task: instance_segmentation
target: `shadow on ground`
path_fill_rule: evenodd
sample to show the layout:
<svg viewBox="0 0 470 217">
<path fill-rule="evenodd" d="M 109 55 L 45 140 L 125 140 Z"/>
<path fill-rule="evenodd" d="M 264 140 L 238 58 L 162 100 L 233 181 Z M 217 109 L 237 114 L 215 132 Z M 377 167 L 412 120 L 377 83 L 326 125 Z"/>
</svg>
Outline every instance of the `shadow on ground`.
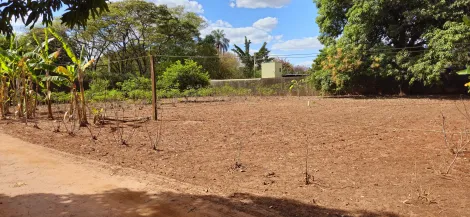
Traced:
<svg viewBox="0 0 470 217">
<path fill-rule="evenodd" d="M 314 216 L 384 216 L 393 217 L 398 215 L 391 213 L 376 213 L 364 211 L 350 211 L 326 208 L 311 204 L 305 204 L 297 201 L 267 197 L 263 197 L 247 194 L 237 193 L 227 198 L 213 195 L 193 195 L 168 192 L 156 194 L 150 194 L 146 192 L 131 191 L 127 189 L 116 189 L 99 194 L 85 195 L 69 194 L 65 195 L 47 194 L 28 194 L 11 197 L 0 194 L 0 217 L 29 216 L 43 217 L 54 216 L 60 217 L 65 216 L 155 216 L 161 217 L 188 216 L 297 216 L 301 217 Z"/>
</svg>

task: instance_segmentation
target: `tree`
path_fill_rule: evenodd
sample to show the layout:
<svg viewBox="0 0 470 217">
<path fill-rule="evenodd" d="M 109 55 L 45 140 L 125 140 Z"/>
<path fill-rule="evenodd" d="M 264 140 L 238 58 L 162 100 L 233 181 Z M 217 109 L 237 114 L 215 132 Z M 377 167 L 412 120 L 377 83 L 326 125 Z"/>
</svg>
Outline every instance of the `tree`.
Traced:
<svg viewBox="0 0 470 217">
<path fill-rule="evenodd" d="M 293 72 L 296 74 L 304 74 L 308 72 L 309 68 L 307 66 L 301 65 L 297 65 L 293 67 Z"/>
<path fill-rule="evenodd" d="M 214 45 L 215 43 L 215 39 L 213 35 L 206 35 L 204 39 L 199 39 L 196 49 L 196 53 L 193 55 L 200 56 L 204 56 L 194 60 L 202 66 L 204 70 L 209 72 L 210 78 L 215 79 L 222 79 L 227 77 L 221 72 L 220 59 L 222 55 L 218 55 L 218 51 Z"/>
<path fill-rule="evenodd" d="M 229 39 L 225 38 L 225 34 L 223 30 L 217 29 L 218 30 L 213 30 L 211 34 L 214 37 L 216 49 L 218 50 L 219 54 L 224 54 L 228 49 L 230 41 Z"/>
<path fill-rule="evenodd" d="M 256 70 L 261 70 L 261 64 L 266 62 L 270 62 L 274 60 L 274 58 L 269 57 L 269 55 L 270 51 L 266 48 L 267 44 L 265 41 L 259 50 L 259 51 L 254 54 L 254 57 L 256 61 Z"/>
<path fill-rule="evenodd" d="M 244 65 L 244 75 L 246 78 L 253 77 L 254 73 L 253 68 L 254 70 L 254 65 L 253 58 L 250 53 L 250 48 L 251 40 L 248 40 L 246 36 L 245 37 L 245 41 L 244 45 L 245 49 L 244 50 L 239 47 L 240 46 L 234 45 L 234 49 L 231 50 L 236 53 Z"/>
<path fill-rule="evenodd" d="M 179 61 L 169 67 L 164 73 L 159 81 L 161 86 L 166 90 L 177 89 L 180 91 L 191 89 L 196 89 L 205 87 L 210 84 L 209 77 L 208 73 L 203 71 L 202 67 L 192 60 L 186 60 L 183 64 Z"/>
<path fill-rule="evenodd" d="M 197 44 L 194 39 L 199 37 L 199 29 L 204 21 L 197 14 L 189 12 L 184 12 L 181 8 L 171 9 L 164 5 L 156 5 L 150 2 L 139 0 L 134 0 L 130 1 L 121 1 L 110 4 L 109 11 L 102 14 L 101 18 L 89 21 L 86 29 L 81 29 L 72 32 L 72 38 L 79 44 L 85 47 L 85 55 L 90 59 L 96 59 L 95 65 L 97 65 L 103 58 L 111 62 L 111 74 L 107 75 L 106 79 L 111 79 L 110 83 L 113 84 L 119 80 L 124 80 L 135 75 L 149 75 L 149 58 L 140 58 L 151 54 L 157 56 L 155 59 L 158 67 L 163 62 L 173 62 L 177 60 L 183 60 L 183 58 L 176 58 L 168 59 L 165 57 L 157 57 L 162 55 L 173 56 L 186 56 L 197 55 Z"/>
<path fill-rule="evenodd" d="M 13 19 L 21 19 L 23 23 L 27 26 L 31 25 L 32 27 L 41 18 L 44 25 L 51 25 L 54 18 L 52 13 L 62 9 L 62 5 L 66 5 L 65 10 L 66 12 L 61 16 L 62 23 L 64 23 L 71 28 L 78 26 L 82 27 L 86 26 L 88 19 L 91 15 L 94 18 L 103 12 L 108 10 L 107 0 L 52 0 L 30 1 L 6 0 L 0 0 L 0 8 L 2 8 L 2 12 L 0 14 L 0 33 L 10 36 L 13 31 L 11 23 Z"/>
<path fill-rule="evenodd" d="M 88 125 L 86 109 L 86 105 L 83 81 L 84 81 L 85 71 L 94 61 L 93 59 L 89 60 L 83 59 L 83 48 L 79 57 L 76 56 L 71 48 L 63 38 L 53 30 L 49 28 L 49 32 L 59 41 L 61 42 L 65 51 L 72 61 L 74 63 L 65 67 L 60 65 L 55 71 L 63 75 L 68 79 L 71 89 L 71 106 L 75 103 L 80 123 L 80 126 L 84 126 Z M 75 80 L 78 80 L 80 93 L 80 105 L 78 102 L 78 98 L 76 93 Z M 72 108 L 70 112 L 74 109 Z"/>
<path fill-rule="evenodd" d="M 240 46 L 234 45 L 234 49 L 231 50 L 236 53 L 244 65 L 244 67 L 243 71 L 246 78 L 252 77 L 254 76 L 255 64 L 256 61 L 256 69 L 259 70 L 261 69 L 261 64 L 265 62 L 269 62 L 274 60 L 274 58 L 269 57 L 269 55 L 270 51 L 266 48 L 268 42 L 264 42 L 260 49 L 255 53 L 255 57 L 250 54 L 250 50 L 251 40 L 248 40 L 246 36 L 245 37 L 245 42 L 244 44 L 245 48 L 244 50 L 239 47 Z"/>
<path fill-rule="evenodd" d="M 337 1 L 321 0 L 314 0 L 319 10 L 317 20 L 321 34 L 319 39 L 326 47 L 321 52 L 321 61 L 316 61 L 317 65 L 323 65 L 316 75 L 323 74 L 326 80 L 331 79 L 336 81 L 336 88 L 347 89 L 363 81 L 389 77 L 394 78 L 401 92 L 406 92 L 409 86 L 416 82 L 421 82 L 427 85 L 439 84 L 440 75 L 450 68 L 457 70 L 464 64 L 463 57 L 457 53 L 467 53 L 470 49 L 468 45 L 470 40 L 468 29 L 461 21 L 463 15 L 468 13 L 470 0 L 440 1 L 424 2 L 420 0 L 379 1 L 371 0 L 359 1 L 341 0 Z M 334 57 L 340 57 L 344 60 L 345 64 L 335 61 Z"/>
<path fill-rule="evenodd" d="M 226 79 L 240 79 L 244 77 L 244 76 L 240 69 L 240 64 L 239 60 L 236 55 L 230 52 L 220 56 L 220 69 L 219 73 L 221 78 Z"/>
</svg>

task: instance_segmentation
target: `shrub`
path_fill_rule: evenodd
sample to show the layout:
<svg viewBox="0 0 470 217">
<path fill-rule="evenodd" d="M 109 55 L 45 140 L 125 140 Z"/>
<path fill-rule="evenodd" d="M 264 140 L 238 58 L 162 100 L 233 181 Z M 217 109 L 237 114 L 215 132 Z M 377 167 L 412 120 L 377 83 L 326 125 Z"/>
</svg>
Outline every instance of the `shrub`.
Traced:
<svg viewBox="0 0 470 217">
<path fill-rule="evenodd" d="M 142 90 L 136 89 L 138 90 L 134 90 L 127 93 L 127 97 L 130 99 L 135 100 L 146 100 L 151 101 L 152 93 L 151 91 L 143 90 Z"/>
<path fill-rule="evenodd" d="M 108 88 L 109 86 L 109 82 L 108 80 L 100 79 L 95 79 L 90 82 L 90 87 L 89 91 L 91 91 L 93 93 L 101 92 L 105 92 Z"/>
<path fill-rule="evenodd" d="M 167 90 L 159 90 L 161 91 L 157 92 L 157 96 L 160 98 L 173 98 L 180 97 L 181 95 L 180 91 L 177 89 L 169 89 Z"/>
<path fill-rule="evenodd" d="M 209 76 L 207 72 L 203 72 L 202 67 L 192 60 L 186 60 L 184 64 L 179 61 L 172 65 L 164 72 L 162 77 L 159 80 L 159 85 L 166 90 L 175 89 L 182 91 L 190 89 L 197 89 L 205 87 L 209 85 Z"/>
<path fill-rule="evenodd" d="M 262 96 L 271 96 L 276 94 L 276 92 L 273 88 L 269 87 L 258 86 L 256 89 L 257 93 Z"/>
<path fill-rule="evenodd" d="M 152 91 L 151 90 L 152 84 L 150 79 L 145 77 L 136 77 L 123 81 L 122 83 L 118 83 L 118 86 L 120 86 L 122 91 L 126 93 L 126 94 L 133 91 L 138 90 Z"/>
<path fill-rule="evenodd" d="M 66 103 L 70 102 L 70 93 L 62 92 L 51 92 L 51 101 L 55 103 Z"/>
<path fill-rule="evenodd" d="M 118 90 L 114 89 L 113 90 L 95 93 L 90 96 L 92 97 L 88 98 L 92 101 L 98 102 L 107 101 L 121 101 L 125 99 L 124 94 Z"/>
<path fill-rule="evenodd" d="M 243 88 L 235 88 L 231 86 L 227 85 L 225 85 L 225 86 L 213 88 L 213 94 L 221 96 L 244 96 L 251 95 L 252 91 L 251 89 Z"/>
<path fill-rule="evenodd" d="M 213 96 L 215 91 L 214 90 L 213 88 L 202 88 L 197 91 L 197 95 L 202 97 Z"/>
</svg>

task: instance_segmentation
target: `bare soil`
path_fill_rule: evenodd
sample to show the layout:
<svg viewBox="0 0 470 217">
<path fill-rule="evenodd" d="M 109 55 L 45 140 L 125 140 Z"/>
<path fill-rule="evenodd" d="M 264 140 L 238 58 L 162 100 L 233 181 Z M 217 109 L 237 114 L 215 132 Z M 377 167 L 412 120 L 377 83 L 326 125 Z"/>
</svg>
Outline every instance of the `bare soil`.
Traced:
<svg viewBox="0 0 470 217">
<path fill-rule="evenodd" d="M 274 97 L 252 98 L 208 98 L 189 103 L 166 101 L 160 106 L 159 117 L 162 121 L 154 122 L 117 124 L 109 121 L 102 126 L 90 126 L 91 131 L 83 127 L 71 137 L 62 125 L 59 132 L 53 132 L 57 124 L 46 119 L 45 108 L 40 108 L 39 117 L 27 124 L 13 120 L 0 121 L 0 129 L 4 132 L 30 142 L 76 155 L 122 167 L 148 172 L 203 188 L 206 193 L 220 196 L 215 200 L 233 209 L 240 210 L 247 205 L 257 210 L 269 210 L 270 212 L 248 212 L 255 216 L 281 215 L 286 216 L 470 216 L 470 155 L 467 148 L 460 151 L 448 175 L 446 173 L 455 156 L 444 141 L 441 112 L 446 118 L 446 128 L 448 140 L 455 143 L 467 139 L 463 127 L 470 127 L 462 114 L 466 112 L 461 100 L 446 98 L 382 98 L 378 99 L 360 98 Z M 89 105 L 93 108 L 105 107 L 107 116 L 115 118 L 133 118 L 150 116 L 150 105 L 119 103 Z M 154 139 L 160 131 L 162 136 L 157 151 L 153 150 L 148 136 L 147 128 Z M 54 106 L 56 119 L 62 119 L 66 105 Z M 306 161 L 308 149 L 308 172 L 311 184 L 306 185 Z M 119 132 L 123 132 L 124 144 L 120 139 Z M 234 198 L 238 198 L 243 203 L 233 203 Z"/>
</svg>

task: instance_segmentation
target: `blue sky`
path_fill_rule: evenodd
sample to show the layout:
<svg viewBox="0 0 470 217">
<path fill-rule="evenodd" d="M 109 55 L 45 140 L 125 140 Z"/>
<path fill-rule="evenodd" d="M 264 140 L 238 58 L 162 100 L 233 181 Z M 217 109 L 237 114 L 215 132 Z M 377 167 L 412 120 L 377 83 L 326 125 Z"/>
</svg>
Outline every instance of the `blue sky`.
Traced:
<svg viewBox="0 0 470 217">
<path fill-rule="evenodd" d="M 315 55 L 322 46 L 317 39 L 319 32 L 315 19 L 317 12 L 315 5 L 312 0 L 147 0 L 156 4 L 166 4 L 171 7 L 180 6 L 184 6 L 186 10 L 197 13 L 207 21 L 207 26 L 201 30 L 201 35 L 209 34 L 212 30 L 219 29 L 224 30 L 227 36 L 231 41 L 231 47 L 236 44 L 242 47 L 245 35 L 252 41 L 252 52 L 257 51 L 264 41 L 268 42 L 268 47 L 273 55 L 280 55 L 279 57 L 286 59 L 294 64 L 310 66 Z M 18 28 L 18 20 L 14 26 Z M 310 55 L 297 55 L 299 54 L 312 54 Z M 56 15 L 61 15 L 59 11 Z"/>
<path fill-rule="evenodd" d="M 292 54 L 309 54 L 318 53 L 318 50 L 322 47 L 316 38 L 319 33 L 318 27 L 315 21 L 317 10 L 313 1 L 302 0 L 218 0 L 179 0 L 180 4 L 188 4 L 186 8 L 198 13 L 208 20 L 208 27 L 202 30 L 202 34 L 208 33 L 214 29 L 223 29 L 231 41 L 231 45 L 236 44 L 242 46 L 245 34 L 253 42 L 252 50 L 258 50 L 264 41 L 268 41 L 268 48 L 272 50 L 271 54 L 292 56 L 282 56 L 294 64 L 308 65 L 309 67 L 315 55 L 309 55 L 308 57 L 296 56 Z M 190 7 L 197 2 L 198 7 Z M 161 2 L 165 0 L 158 0 Z"/>
</svg>

